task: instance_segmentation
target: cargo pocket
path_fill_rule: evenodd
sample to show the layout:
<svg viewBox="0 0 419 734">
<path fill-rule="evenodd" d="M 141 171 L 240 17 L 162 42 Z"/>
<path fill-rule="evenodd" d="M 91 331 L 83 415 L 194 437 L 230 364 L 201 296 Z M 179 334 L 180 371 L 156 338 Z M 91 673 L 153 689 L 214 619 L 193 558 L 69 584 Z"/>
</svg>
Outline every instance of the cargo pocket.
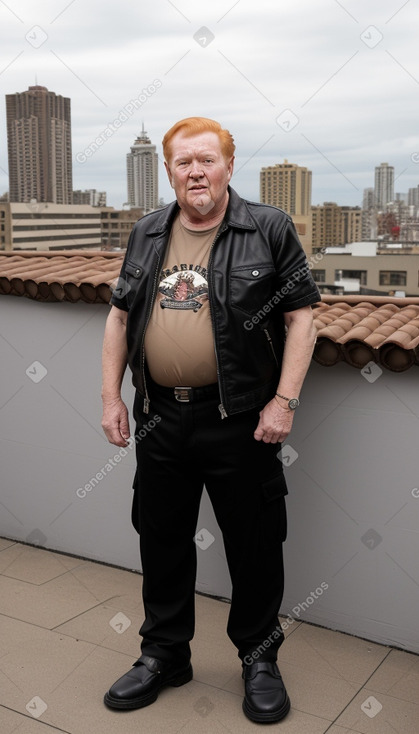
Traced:
<svg viewBox="0 0 419 734">
<path fill-rule="evenodd" d="M 132 486 L 133 490 L 133 496 L 132 505 L 131 518 L 132 524 L 139 535 L 139 503 L 137 481 L 138 483 L 138 470 L 136 470 Z"/>
<path fill-rule="evenodd" d="M 287 518 L 285 497 L 288 493 L 285 477 L 282 473 L 267 480 L 261 484 L 261 505 L 262 527 L 262 542 L 265 548 L 274 548 L 277 544 L 285 541 L 287 536 Z"/>
</svg>

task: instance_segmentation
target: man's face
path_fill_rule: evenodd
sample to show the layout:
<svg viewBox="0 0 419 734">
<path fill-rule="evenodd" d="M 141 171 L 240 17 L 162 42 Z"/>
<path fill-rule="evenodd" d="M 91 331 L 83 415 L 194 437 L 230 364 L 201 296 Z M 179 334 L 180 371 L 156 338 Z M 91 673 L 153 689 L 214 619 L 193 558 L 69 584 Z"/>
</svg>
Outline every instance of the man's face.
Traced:
<svg viewBox="0 0 419 734">
<path fill-rule="evenodd" d="M 180 131 L 173 138 L 171 142 L 171 156 L 169 161 L 165 163 L 170 182 L 175 191 L 178 204 L 192 220 L 210 219 L 225 208 L 228 200 L 227 187 L 232 175 L 234 158 L 226 160 L 222 153 L 220 141 L 217 134 L 213 132 L 206 132 L 192 136 L 186 136 Z"/>
</svg>

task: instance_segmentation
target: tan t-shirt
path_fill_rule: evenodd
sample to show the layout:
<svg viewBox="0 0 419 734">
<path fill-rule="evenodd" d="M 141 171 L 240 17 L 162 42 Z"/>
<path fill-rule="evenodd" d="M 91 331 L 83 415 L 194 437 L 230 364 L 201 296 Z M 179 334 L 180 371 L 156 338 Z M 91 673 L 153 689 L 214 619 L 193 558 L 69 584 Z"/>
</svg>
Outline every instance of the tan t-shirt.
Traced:
<svg viewBox="0 0 419 734">
<path fill-rule="evenodd" d="M 183 226 L 178 215 L 174 222 L 165 259 L 159 280 L 158 292 L 146 333 L 145 340 L 145 355 L 152 379 L 159 384 L 166 386 L 200 386 L 214 383 L 218 380 L 208 297 L 207 267 L 210 249 L 220 225 L 204 231 L 190 230 Z"/>
</svg>

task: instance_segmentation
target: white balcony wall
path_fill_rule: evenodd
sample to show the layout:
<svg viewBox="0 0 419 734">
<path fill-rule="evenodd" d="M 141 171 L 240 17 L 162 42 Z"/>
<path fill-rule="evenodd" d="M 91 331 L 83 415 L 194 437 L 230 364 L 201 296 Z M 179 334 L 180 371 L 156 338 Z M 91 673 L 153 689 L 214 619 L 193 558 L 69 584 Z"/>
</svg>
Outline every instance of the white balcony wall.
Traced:
<svg viewBox="0 0 419 734">
<path fill-rule="evenodd" d="M 327 369 L 311 362 L 292 432 L 287 441 L 288 537 L 285 546 L 286 585 L 281 613 L 382 643 L 419 652 L 419 484 L 418 461 L 419 410 L 418 367 L 400 374 L 386 371 L 364 377 L 361 372 L 343 363 Z M 137 536 L 130 519 L 135 458 L 132 451 L 116 459 L 119 449 L 108 444 L 101 430 L 101 347 L 108 306 L 79 303 L 42 303 L 12 296 L 0 296 L 1 379 L 0 384 L 0 536 L 141 572 Z M 197 530 L 206 529 L 216 538 L 206 550 L 198 547 L 197 590 L 211 595 L 229 598 L 231 589 L 221 537 L 208 498 L 204 494 Z M 132 406 L 134 391 L 127 372 L 123 391 L 127 405 Z"/>
</svg>

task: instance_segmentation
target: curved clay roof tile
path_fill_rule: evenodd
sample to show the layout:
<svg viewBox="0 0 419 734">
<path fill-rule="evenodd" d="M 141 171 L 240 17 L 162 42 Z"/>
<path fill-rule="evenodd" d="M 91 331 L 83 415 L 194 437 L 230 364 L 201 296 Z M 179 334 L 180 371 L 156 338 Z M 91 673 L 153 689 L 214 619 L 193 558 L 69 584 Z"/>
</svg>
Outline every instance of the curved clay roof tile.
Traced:
<svg viewBox="0 0 419 734">
<path fill-rule="evenodd" d="M 414 365 L 415 359 L 413 351 L 409 351 L 392 344 L 387 344 L 382 347 L 380 351 L 380 361 L 383 366 L 392 371 L 397 372 L 402 372 L 407 370 Z"/>
<path fill-rule="evenodd" d="M 373 325 L 365 319 L 352 329 L 346 334 L 342 337 L 341 342 L 343 345 L 349 341 L 356 340 L 361 342 L 365 341 L 374 329 Z"/>
<path fill-rule="evenodd" d="M 339 345 L 327 339 L 318 338 L 314 349 L 313 356 L 314 360 L 323 366 L 333 366 L 342 360 L 342 353 Z"/>
<path fill-rule="evenodd" d="M 375 362 L 377 356 L 374 350 L 361 341 L 355 340 L 351 340 L 342 345 L 342 349 L 345 360 L 352 366 L 361 369 L 371 361 Z"/>
</svg>

